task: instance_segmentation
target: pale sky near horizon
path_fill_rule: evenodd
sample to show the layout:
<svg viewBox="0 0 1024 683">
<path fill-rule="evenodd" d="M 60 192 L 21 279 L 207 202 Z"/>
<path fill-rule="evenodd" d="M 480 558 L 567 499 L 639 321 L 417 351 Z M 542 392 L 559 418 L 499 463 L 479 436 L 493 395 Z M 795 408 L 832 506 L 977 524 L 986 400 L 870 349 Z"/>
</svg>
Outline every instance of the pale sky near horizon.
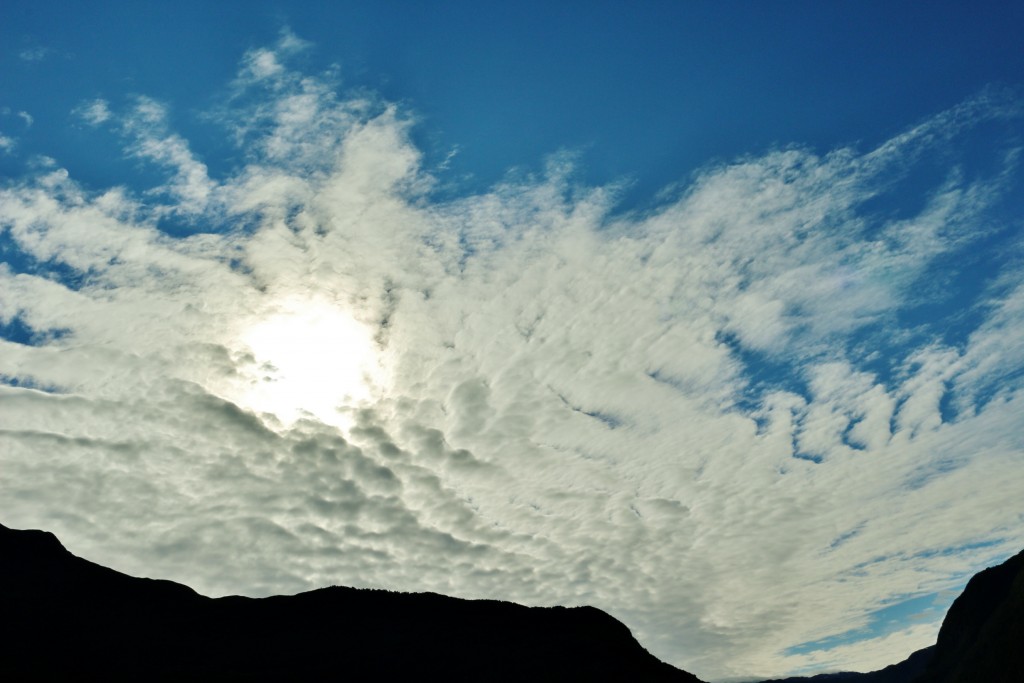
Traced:
<svg viewBox="0 0 1024 683">
<path fill-rule="evenodd" d="M 593 604 L 623 621 L 652 653 L 707 680 L 882 668 L 933 642 L 945 610 L 970 575 L 1024 547 L 1024 246 L 1021 153 L 1024 135 L 1022 4 L 902 8 L 873 3 L 524 4 L 518 10 L 410 3 L 341 3 L 329 10 L 282 2 L 160 5 L 7 2 L 0 20 L 0 523 L 53 530 L 73 553 L 129 573 L 181 581 L 208 595 L 292 593 L 334 583 L 546 604 Z"/>
</svg>

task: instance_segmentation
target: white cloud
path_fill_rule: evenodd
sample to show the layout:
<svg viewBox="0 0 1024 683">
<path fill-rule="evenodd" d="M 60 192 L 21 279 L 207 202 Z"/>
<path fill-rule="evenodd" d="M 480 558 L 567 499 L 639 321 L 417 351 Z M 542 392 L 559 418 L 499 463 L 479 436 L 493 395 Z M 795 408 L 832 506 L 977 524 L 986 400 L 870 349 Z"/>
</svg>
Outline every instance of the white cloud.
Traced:
<svg viewBox="0 0 1024 683">
<path fill-rule="evenodd" d="M 0 189 L 0 226 L 38 268 L 0 268 L 0 318 L 52 333 L 36 346 L 0 341 L 3 374 L 22 386 L 0 387 L 4 524 L 52 528 L 75 552 L 130 572 L 181 580 L 205 592 L 264 594 L 341 583 L 546 603 L 592 603 L 622 618 L 654 653 L 705 677 L 781 672 L 814 664 L 869 668 L 896 660 L 935 636 L 935 623 L 810 655 L 784 655 L 787 647 L 856 629 L 890 597 L 944 589 L 1024 543 L 1016 507 L 1024 482 L 1020 391 L 995 373 L 1024 367 L 1024 354 L 1007 339 L 1024 339 L 1020 272 L 1006 267 L 983 306 L 983 319 L 963 347 L 900 325 L 897 312 L 921 300 L 938 258 L 973 249 L 972 235 L 1017 176 L 965 181 L 952 173 L 913 216 L 890 221 L 860 208 L 928 147 L 1000 109 L 977 101 L 923 124 L 863 155 L 847 148 L 822 156 L 794 147 L 706 169 L 680 198 L 645 216 L 615 216 L 615 188 L 579 188 L 565 158 L 553 158 L 547 174 L 442 203 L 430 196 L 434 182 L 409 138 L 410 116 L 371 98 L 340 99 L 330 80 L 304 76 L 286 66 L 295 38 L 286 33 L 278 47 L 247 52 L 233 90 L 238 108 L 217 113 L 239 143 L 245 163 L 228 177 L 215 178 L 169 122 L 167 106 L 144 97 L 118 117 L 99 99 L 77 110 L 90 124 L 116 120 L 129 153 L 167 170 L 168 182 L 148 193 L 91 192 L 53 168 Z M 245 411 L 251 392 L 303 384 L 280 380 L 290 366 L 245 345 L 254 326 L 304 301 L 331 308 L 370 332 L 378 359 L 363 403 L 344 405 L 340 431 L 292 395 L 294 423 Z M 341 350 L 313 381 L 346 394 Z M 196 234 L 172 239 L 157 227 L 169 215 L 189 217 Z M 993 543 L 971 555 L 936 552 L 980 541 Z M 963 403 L 955 420 L 942 415 L 949 396 Z M 871 363 L 893 354 L 888 375 Z"/>
<path fill-rule="evenodd" d="M 73 112 L 90 125 L 96 126 L 106 122 L 111 119 L 112 115 L 107 101 L 102 99 L 96 99 L 91 101 L 82 103 Z"/>
<path fill-rule="evenodd" d="M 208 176 L 206 166 L 194 156 L 187 142 L 177 134 L 168 133 L 166 129 L 166 110 L 163 105 L 149 98 L 140 97 L 131 111 L 124 119 L 124 130 L 132 139 L 129 149 L 130 153 L 165 167 L 173 173 L 171 180 L 163 187 L 153 190 L 167 192 L 177 201 L 167 208 L 171 211 L 184 214 L 195 214 L 207 207 L 215 186 Z"/>
<path fill-rule="evenodd" d="M 51 49 L 43 46 L 32 46 L 34 47 L 23 48 L 18 54 L 18 56 L 21 60 L 29 62 L 35 62 L 40 61 L 47 57 L 52 51 Z"/>
</svg>

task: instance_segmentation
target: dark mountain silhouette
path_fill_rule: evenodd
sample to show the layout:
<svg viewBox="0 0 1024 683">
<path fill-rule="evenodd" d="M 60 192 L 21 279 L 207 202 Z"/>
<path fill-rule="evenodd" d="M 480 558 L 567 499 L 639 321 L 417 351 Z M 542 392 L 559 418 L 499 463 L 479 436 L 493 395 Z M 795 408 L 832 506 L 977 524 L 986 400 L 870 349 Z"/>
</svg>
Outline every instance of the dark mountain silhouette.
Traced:
<svg viewBox="0 0 1024 683">
<path fill-rule="evenodd" d="M 761 683 L 935 683 L 1024 683 L 1024 550 L 1002 564 L 979 572 L 969 581 L 962 594 L 954 601 L 943 622 L 935 645 L 916 652 L 902 662 L 872 673 L 840 673 L 769 680 Z"/>
<path fill-rule="evenodd" d="M 1002 564 L 979 572 L 970 580 L 961 596 L 952 604 L 941 626 L 933 656 L 925 672 L 914 683 L 1021 683 L 1024 679 L 1024 550 Z"/>
<path fill-rule="evenodd" d="M 429 593 L 411 594 L 333 587 L 298 594 L 257 599 L 241 597 L 207 598 L 183 585 L 167 581 L 132 577 L 71 555 L 50 532 L 13 530 L 0 526 L 0 680 L 307 680 L 312 679 L 345 680 L 606 680 L 698 682 L 697 677 L 659 661 L 640 646 L 623 624 L 596 608 L 530 608 L 509 602 L 463 600 Z"/>
</svg>

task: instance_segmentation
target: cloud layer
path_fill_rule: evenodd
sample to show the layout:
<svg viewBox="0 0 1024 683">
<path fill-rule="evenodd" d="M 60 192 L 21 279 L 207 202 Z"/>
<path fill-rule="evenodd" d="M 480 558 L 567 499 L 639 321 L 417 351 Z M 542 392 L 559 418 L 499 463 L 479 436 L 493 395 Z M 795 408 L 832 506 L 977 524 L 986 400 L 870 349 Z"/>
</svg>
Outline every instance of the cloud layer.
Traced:
<svg viewBox="0 0 1024 683">
<path fill-rule="evenodd" d="M 488 192 L 442 200 L 441 173 L 426 168 L 409 137 L 412 115 L 371 95 L 340 96 L 331 75 L 309 76 L 287 66 L 303 42 L 287 34 L 277 46 L 248 52 L 221 108 L 208 116 L 235 140 L 241 162 L 230 175 L 217 178 L 168 122 L 168 106 L 142 96 L 119 108 L 102 99 L 83 103 L 74 115 L 119 134 L 126 153 L 161 171 L 166 181 L 154 188 L 87 188 L 53 165 L 0 189 L 0 226 L 7 262 L 0 265 L 0 435 L 5 525 L 54 529 L 75 552 L 129 572 L 181 580 L 208 594 L 290 592 L 333 583 L 549 603 L 592 603 L 623 619 L 652 652 L 705 678 L 781 673 L 810 667 L 877 669 L 934 640 L 937 619 L 872 632 L 871 614 L 909 597 L 938 593 L 1024 545 L 1020 495 L 1024 488 L 1024 271 L 1019 218 L 1006 208 L 1020 192 L 1018 99 L 989 91 L 866 152 L 844 147 L 822 155 L 794 146 L 707 168 L 645 213 L 615 213 L 618 187 L 580 187 L 568 156 L 554 155 L 543 177 L 513 177 Z M 251 342 L 265 320 L 282 320 L 308 364 Z M 303 345 L 302 321 L 334 316 L 347 322 L 336 349 Z M 970 165 L 955 152 L 986 130 L 986 165 Z M 836 635 L 829 647 L 797 646 Z"/>
</svg>

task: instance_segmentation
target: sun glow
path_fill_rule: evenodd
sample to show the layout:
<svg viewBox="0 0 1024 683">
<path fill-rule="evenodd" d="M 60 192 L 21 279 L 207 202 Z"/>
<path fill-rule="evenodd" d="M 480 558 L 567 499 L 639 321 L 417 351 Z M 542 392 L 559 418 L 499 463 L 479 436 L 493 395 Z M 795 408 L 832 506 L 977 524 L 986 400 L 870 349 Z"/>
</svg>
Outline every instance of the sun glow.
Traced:
<svg viewBox="0 0 1024 683">
<path fill-rule="evenodd" d="M 375 343 L 370 329 L 344 310 L 329 301 L 292 299 L 281 303 L 274 313 L 255 322 L 244 329 L 238 337 L 244 360 L 241 370 L 243 381 L 238 384 L 235 399 L 245 408 L 270 415 L 286 427 L 307 416 L 343 428 L 350 424 L 347 410 L 371 398 L 378 385 L 379 369 Z"/>
</svg>

